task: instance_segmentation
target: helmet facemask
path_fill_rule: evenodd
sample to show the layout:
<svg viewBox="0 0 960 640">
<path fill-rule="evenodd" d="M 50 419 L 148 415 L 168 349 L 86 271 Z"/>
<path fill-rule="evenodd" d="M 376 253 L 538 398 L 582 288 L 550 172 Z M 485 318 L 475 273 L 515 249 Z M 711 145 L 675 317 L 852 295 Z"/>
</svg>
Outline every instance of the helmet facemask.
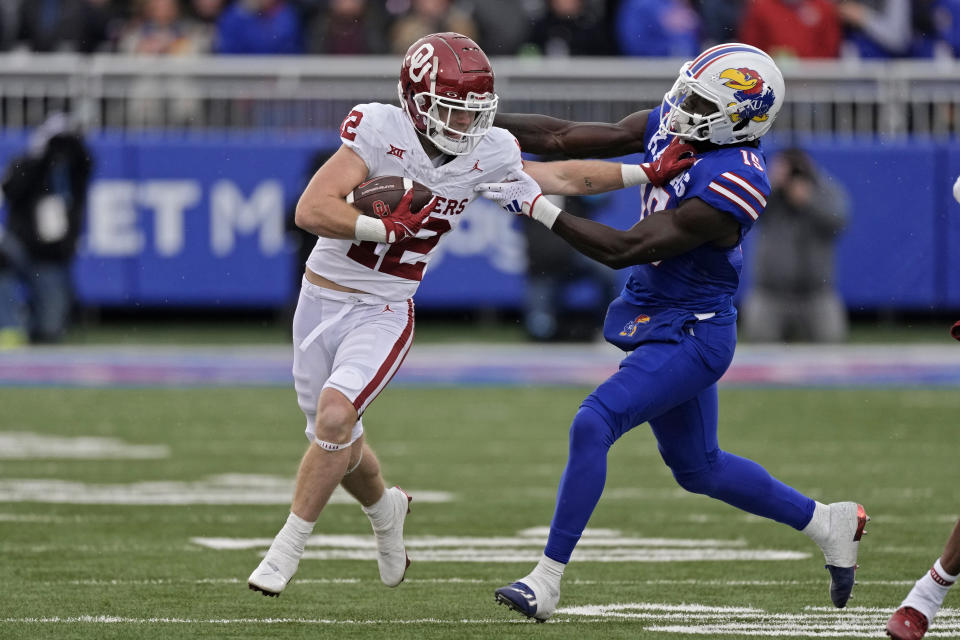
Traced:
<svg viewBox="0 0 960 640">
<path fill-rule="evenodd" d="M 783 102 L 784 86 L 782 75 L 772 59 L 759 49 L 737 43 L 731 43 L 716 46 L 704 52 L 696 59 L 684 64 L 673 87 L 664 97 L 660 117 L 660 135 L 674 135 L 688 141 L 710 142 L 719 145 L 739 144 L 757 139 L 769 130 Z"/>
<path fill-rule="evenodd" d="M 494 89 L 494 76 L 491 64 L 481 49 L 472 39 L 457 33 L 449 32 L 427 35 L 411 45 L 402 63 L 398 89 L 401 105 L 417 131 L 443 153 L 457 156 L 471 153 L 492 126 L 498 102 Z"/>
<path fill-rule="evenodd" d="M 469 92 L 465 99 L 460 99 L 441 96 L 434 93 L 421 93 L 414 96 L 413 102 L 417 109 L 418 115 L 424 117 L 426 124 L 426 131 L 422 133 L 442 152 L 452 155 L 464 155 L 472 151 L 492 126 L 499 98 L 493 93 L 480 94 Z M 472 122 L 463 132 L 450 125 L 456 111 L 465 111 L 473 114 Z M 446 115 L 442 118 L 441 107 Z"/>
<path fill-rule="evenodd" d="M 684 69 L 670 90 L 664 95 L 659 124 L 660 133 L 674 135 L 683 140 L 690 141 L 710 141 L 719 143 L 717 133 L 722 129 L 727 137 L 732 127 L 728 112 L 721 99 L 701 84 L 687 77 Z M 684 107 L 684 103 L 691 94 L 695 94 L 715 107 L 713 111 L 705 114 L 696 112 Z"/>
</svg>

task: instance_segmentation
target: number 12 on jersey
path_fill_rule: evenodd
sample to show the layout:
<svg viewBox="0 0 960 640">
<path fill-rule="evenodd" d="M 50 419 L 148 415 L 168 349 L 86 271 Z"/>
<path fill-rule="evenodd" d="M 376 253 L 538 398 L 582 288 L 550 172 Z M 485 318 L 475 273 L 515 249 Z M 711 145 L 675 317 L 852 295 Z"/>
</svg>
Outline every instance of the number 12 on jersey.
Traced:
<svg viewBox="0 0 960 640">
<path fill-rule="evenodd" d="M 401 242 L 390 245 L 387 251 L 381 256 L 377 255 L 376 250 L 378 243 L 370 241 L 362 241 L 351 246 L 347 253 L 347 257 L 371 269 L 405 279 L 418 281 L 422 279 L 426 262 L 401 262 L 403 255 L 408 252 L 424 255 L 432 251 L 443 235 L 451 230 L 451 225 L 447 220 L 440 218 L 429 218 L 421 228 L 436 233 L 428 238 L 411 238 Z"/>
</svg>

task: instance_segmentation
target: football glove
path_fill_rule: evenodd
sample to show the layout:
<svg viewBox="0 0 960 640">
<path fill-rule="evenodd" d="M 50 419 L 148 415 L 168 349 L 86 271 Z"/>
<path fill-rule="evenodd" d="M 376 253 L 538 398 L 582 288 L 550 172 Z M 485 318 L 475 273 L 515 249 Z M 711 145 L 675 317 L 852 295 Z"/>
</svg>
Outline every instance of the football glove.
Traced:
<svg viewBox="0 0 960 640">
<path fill-rule="evenodd" d="M 674 138 L 661 155 L 656 159 L 648 163 L 644 163 L 639 165 L 650 184 L 660 187 L 667 183 L 677 175 L 690 168 L 697 161 L 693 156 L 695 150 L 692 145 L 680 142 L 680 138 Z"/>
<path fill-rule="evenodd" d="M 362 215 L 357 218 L 355 236 L 357 240 L 392 244 L 400 242 L 416 235 L 431 212 L 435 210 L 439 198 L 435 197 L 418 211 L 412 211 L 410 207 L 413 197 L 412 187 L 404 195 L 398 203 L 389 217 L 380 219 L 370 217 Z"/>
<path fill-rule="evenodd" d="M 551 228 L 561 210 L 543 197 L 543 193 L 538 183 L 523 171 L 515 171 L 508 174 L 505 182 L 477 184 L 474 188 L 482 196 L 498 204 L 507 211 L 532 218 Z"/>
</svg>

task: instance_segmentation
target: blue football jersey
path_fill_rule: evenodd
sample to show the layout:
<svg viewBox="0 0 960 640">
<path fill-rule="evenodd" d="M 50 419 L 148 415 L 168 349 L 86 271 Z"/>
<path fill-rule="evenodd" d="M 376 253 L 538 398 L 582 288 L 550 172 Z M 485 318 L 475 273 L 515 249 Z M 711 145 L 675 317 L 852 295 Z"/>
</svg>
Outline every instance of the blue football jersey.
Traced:
<svg viewBox="0 0 960 640">
<path fill-rule="evenodd" d="M 656 211 L 677 208 L 685 199 L 698 198 L 715 208 L 731 215 L 740 223 L 742 238 L 764 210 L 771 189 L 766 173 L 764 154 L 759 146 L 747 145 L 721 148 L 698 154 L 696 163 L 662 188 L 647 184 L 640 187 L 641 219 Z M 727 249 L 704 245 L 677 257 L 633 267 L 621 297 L 634 305 L 676 309 L 694 313 L 733 313 L 732 298 L 738 288 L 742 266 L 742 249 L 740 243 Z M 660 155 L 674 137 L 658 133 L 661 104 L 649 114 L 645 136 L 646 150 L 644 162 L 652 161 Z"/>
</svg>

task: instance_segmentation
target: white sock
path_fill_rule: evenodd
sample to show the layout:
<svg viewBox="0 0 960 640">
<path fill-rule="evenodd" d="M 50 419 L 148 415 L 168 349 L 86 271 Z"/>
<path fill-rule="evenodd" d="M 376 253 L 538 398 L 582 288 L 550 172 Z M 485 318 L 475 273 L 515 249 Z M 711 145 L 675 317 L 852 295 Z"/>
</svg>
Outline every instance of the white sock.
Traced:
<svg viewBox="0 0 960 640">
<path fill-rule="evenodd" d="M 943 568 L 939 558 L 928 572 L 916 582 L 901 606 L 909 606 L 919 611 L 925 615 L 929 623 L 933 620 L 942 604 L 945 596 L 949 589 L 956 581 L 958 576 L 948 574 Z"/>
<path fill-rule="evenodd" d="M 566 565 L 543 555 L 530 575 L 540 579 L 554 586 L 558 586 L 562 578 Z"/>
<path fill-rule="evenodd" d="M 390 490 L 386 489 L 379 500 L 371 506 L 362 508 L 369 518 L 375 531 L 380 531 L 390 526 L 392 520 L 393 508 L 388 495 Z"/>
<path fill-rule="evenodd" d="M 817 544 L 822 547 L 829 535 L 830 522 L 829 507 L 819 502 L 815 502 L 815 508 L 814 513 L 810 521 L 802 531 L 806 535 L 812 539 Z"/>
<path fill-rule="evenodd" d="M 289 558 L 299 560 L 303 553 L 305 544 L 312 532 L 315 522 L 309 522 L 297 516 L 291 512 L 285 524 L 275 538 L 267 555 L 278 553 Z"/>
</svg>

